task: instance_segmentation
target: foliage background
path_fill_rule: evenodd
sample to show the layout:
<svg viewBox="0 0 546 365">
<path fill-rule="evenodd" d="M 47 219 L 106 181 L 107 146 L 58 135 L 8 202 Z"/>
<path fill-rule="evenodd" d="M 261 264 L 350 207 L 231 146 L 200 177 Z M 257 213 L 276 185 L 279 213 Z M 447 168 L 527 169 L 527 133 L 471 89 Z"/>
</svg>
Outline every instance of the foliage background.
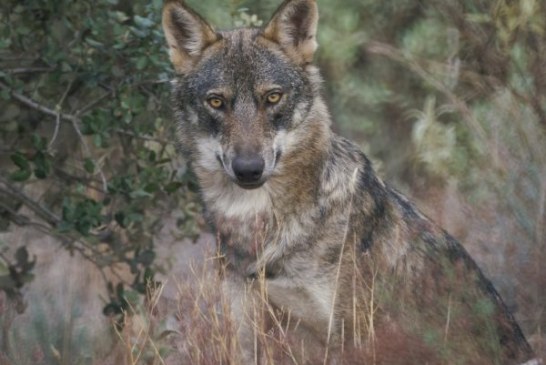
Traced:
<svg viewBox="0 0 546 365">
<path fill-rule="evenodd" d="M 461 240 L 493 279 L 536 347 L 544 346 L 546 268 L 546 143 L 546 5 L 542 0 L 447 1 L 443 0 L 349 1 L 319 0 L 320 16 L 318 62 L 325 78 L 325 92 L 338 132 L 359 142 L 383 177 L 419 202 L 424 211 Z M 138 299 L 165 269 L 165 262 L 155 259 L 166 218 L 174 214 L 178 237 L 196 238 L 204 228 L 195 182 L 172 142 L 168 78 L 172 75 L 160 26 L 161 0 L 82 0 L 6 0 L 0 6 L 0 230 L 0 288 L 17 313 L 38 305 L 25 299 L 25 292 L 44 251 L 33 248 L 37 243 L 21 241 L 15 233 L 30 229 L 52 237 L 62 251 L 93 264 L 105 286 L 104 312 L 120 324 Z M 187 0 L 218 28 L 258 24 L 269 17 L 280 1 Z M 44 347 L 42 360 L 47 363 L 97 361 L 82 351 L 71 350 L 69 357 L 61 335 L 36 340 Z M 2 354 L 13 359 L 18 331 L 5 307 L 2 311 Z M 31 355 L 18 358 L 19 363 L 36 363 Z M 39 314 L 29 321 L 40 322 Z"/>
</svg>

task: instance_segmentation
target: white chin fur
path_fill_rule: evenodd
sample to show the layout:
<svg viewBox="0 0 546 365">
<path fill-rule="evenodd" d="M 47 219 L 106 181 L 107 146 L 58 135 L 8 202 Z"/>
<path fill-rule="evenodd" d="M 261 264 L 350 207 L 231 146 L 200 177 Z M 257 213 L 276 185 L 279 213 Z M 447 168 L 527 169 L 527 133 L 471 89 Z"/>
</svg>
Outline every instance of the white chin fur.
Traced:
<svg viewBox="0 0 546 365">
<path fill-rule="evenodd" d="M 259 188 L 250 190 L 242 188 L 233 183 L 225 181 L 219 182 L 215 186 L 209 187 L 203 191 L 205 200 L 210 209 L 214 211 L 221 212 L 225 217 L 230 218 L 251 219 L 262 213 L 271 210 L 271 200 L 267 191 L 263 186 Z"/>
</svg>

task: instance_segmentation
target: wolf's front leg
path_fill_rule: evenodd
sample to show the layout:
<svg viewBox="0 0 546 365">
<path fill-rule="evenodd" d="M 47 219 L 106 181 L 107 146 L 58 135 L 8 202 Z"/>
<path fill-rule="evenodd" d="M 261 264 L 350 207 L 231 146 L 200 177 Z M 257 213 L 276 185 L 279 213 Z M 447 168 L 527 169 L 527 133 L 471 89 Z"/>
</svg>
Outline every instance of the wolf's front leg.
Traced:
<svg viewBox="0 0 546 365">
<path fill-rule="evenodd" d="M 253 289 L 253 283 L 237 278 L 232 278 L 226 277 L 223 282 L 222 287 L 225 296 L 228 302 L 233 330 L 237 337 L 236 342 L 240 350 L 238 358 L 235 354 L 234 364 L 261 364 L 261 353 L 260 349 L 261 337 L 265 333 L 266 329 L 263 312 L 264 304 L 264 299 L 260 297 L 259 290 Z"/>
</svg>

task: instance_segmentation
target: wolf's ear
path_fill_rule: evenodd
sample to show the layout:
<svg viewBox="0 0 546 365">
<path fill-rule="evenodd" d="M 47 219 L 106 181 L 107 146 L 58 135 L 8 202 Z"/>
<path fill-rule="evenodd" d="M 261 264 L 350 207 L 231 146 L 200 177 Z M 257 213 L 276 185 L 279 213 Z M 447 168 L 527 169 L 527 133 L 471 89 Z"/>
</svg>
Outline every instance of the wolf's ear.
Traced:
<svg viewBox="0 0 546 365">
<path fill-rule="evenodd" d="M 199 57 L 205 48 L 219 39 L 219 37 L 210 25 L 196 13 L 185 5 L 182 1 L 176 0 L 168 0 L 164 2 L 162 17 L 162 23 L 169 49 L 169 53 L 171 61 L 177 73 L 185 74 Z"/>
<path fill-rule="evenodd" d="M 278 9 L 264 29 L 263 33 L 266 38 L 277 43 L 293 58 L 298 62 L 305 64 L 312 62 L 314 53 L 317 48 L 316 35 L 317 25 L 319 16 L 316 1 L 314 0 L 286 0 Z"/>
</svg>

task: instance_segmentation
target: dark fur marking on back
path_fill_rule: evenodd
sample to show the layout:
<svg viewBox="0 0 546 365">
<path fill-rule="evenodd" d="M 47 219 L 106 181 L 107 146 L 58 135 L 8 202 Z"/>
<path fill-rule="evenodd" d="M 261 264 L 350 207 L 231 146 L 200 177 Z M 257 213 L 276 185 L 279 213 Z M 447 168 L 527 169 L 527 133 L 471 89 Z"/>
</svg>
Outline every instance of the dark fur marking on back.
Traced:
<svg viewBox="0 0 546 365">
<path fill-rule="evenodd" d="M 386 209 L 387 199 L 386 191 L 375 176 L 370 161 L 365 157 L 365 163 L 359 174 L 359 184 L 360 188 L 368 193 L 373 203 L 371 210 L 368 214 L 368 221 L 364 223 L 366 225 L 360 241 L 360 247 L 362 252 L 366 252 L 371 249 L 376 235 L 382 234 L 382 225 L 384 225 L 387 220 L 385 219 L 387 208 Z"/>
</svg>

